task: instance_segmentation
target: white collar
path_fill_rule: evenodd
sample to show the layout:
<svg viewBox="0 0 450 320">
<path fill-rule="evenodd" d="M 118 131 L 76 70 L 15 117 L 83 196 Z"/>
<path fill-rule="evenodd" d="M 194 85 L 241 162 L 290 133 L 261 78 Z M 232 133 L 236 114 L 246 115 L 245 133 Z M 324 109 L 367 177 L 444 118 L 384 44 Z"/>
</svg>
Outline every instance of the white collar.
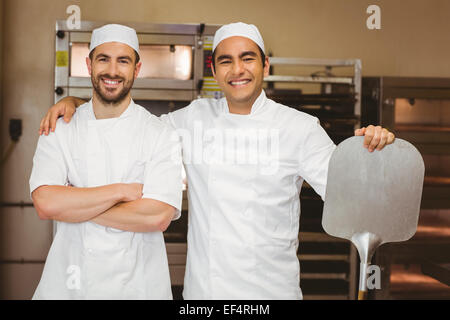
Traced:
<svg viewBox="0 0 450 320">
<path fill-rule="evenodd" d="M 221 110 L 223 114 L 241 116 L 252 116 L 261 111 L 267 100 L 267 98 L 264 90 L 263 89 L 261 93 L 255 101 L 251 109 L 251 110 L 250 114 L 246 115 L 234 114 L 229 112 L 228 104 L 226 98 L 222 98 L 221 101 Z"/>
<path fill-rule="evenodd" d="M 110 118 L 102 119 L 97 119 L 94 112 L 93 108 L 92 97 L 91 99 L 88 103 L 88 108 L 89 110 L 88 114 L 89 120 L 105 120 L 118 119 L 122 119 L 128 117 L 132 112 L 135 106 L 133 99 L 130 100 L 130 104 L 128 106 L 122 113 L 119 117 Z"/>
</svg>

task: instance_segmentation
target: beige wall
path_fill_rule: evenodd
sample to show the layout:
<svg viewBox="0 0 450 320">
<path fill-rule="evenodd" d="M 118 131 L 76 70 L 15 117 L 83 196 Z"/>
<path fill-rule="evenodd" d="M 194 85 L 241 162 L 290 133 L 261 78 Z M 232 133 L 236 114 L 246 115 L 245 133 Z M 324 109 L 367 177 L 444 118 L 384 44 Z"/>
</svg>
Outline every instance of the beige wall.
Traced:
<svg viewBox="0 0 450 320">
<path fill-rule="evenodd" d="M 2 142 L 5 147 L 10 142 L 7 135 L 8 119 L 17 117 L 23 119 L 23 136 L 2 170 L 4 174 L 2 201 L 30 201 L 28 183 L 37 136 L 39 121 L 53 100 L 54 36 L 55 20 L 67 18 L 66 9 L 69 4 L 78 4 L 81 9 L 82 19 L 113 22 L 194 23 L 206 23 L 221 24 L 241 20 L 258 25 L 265 39 L 267 51 L 272 51 L 275 56 L 287 56 L 329 58 L 362 58 L 363 75 L 418 76 L 450 77 L 450 23 L 448 17 L 450 10 L 450 1 L 444 0 L 386 0 L 382 1 L 372 0 L 260 0 L 252 1 L 234 0 L 220 1 L 192 0 L 188 1 L 172 0 L 119 0 L 82 0 L 78 1 L 58 0 L 3 0 L 4 25 L 3 50 L 3 80 L 1 84 L 4 115 L 1 125 Z M 50 241 L 51 223 L 37 220 L 33 209 L 2 208 L 0 227 L 0 259 L 45 259 Z M 42 264 L 24 265 L 0 265 L 0 283 L 8 278 L 8 288 L 4 287 L 0 297 L 28 298 L 33 291 L 42 269 Z M 382 30 L 369 31 L 364 24 L 368 15 L 365 11 L 369 4 L 380 4 L 382 12 Z M 13 285 L 19 277 L 24 285 Z"/>
</svg>

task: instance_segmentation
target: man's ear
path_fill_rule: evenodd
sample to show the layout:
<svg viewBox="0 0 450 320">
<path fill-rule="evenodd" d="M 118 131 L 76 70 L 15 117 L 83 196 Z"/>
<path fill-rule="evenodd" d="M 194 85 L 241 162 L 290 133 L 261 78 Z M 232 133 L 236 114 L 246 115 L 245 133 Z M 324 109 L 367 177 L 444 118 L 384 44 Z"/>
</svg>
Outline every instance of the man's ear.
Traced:
<svg viewBox="0 0 450 320">
<path fill-rule="evenodd" d="M 214 79 L 216 79 L 216 77 L 213 63 L 212 62 L 210 67 L 212 72 L 212 74 Z"/>
<path fill-rule="evenodd" d="M 92 62 L 90 58 L 88 57 L 86 57 L 86 63 L 88 70 L 90 77 L 91 75 L 91 73 L 92 69 L 91 71 L 92 66 L 91 64 Z"/>
<path fill-rule="evenodd" d="M 135 67 L 135 71 L 134 76 L 135 80 L 137 78 L 141 68 L 142 64 L 141 60 L 140 62 L 137 63 Z"/>
<path fill-rule="evenodd" d="M 266 56 L 265 58 L 264 69 L 264 77 L 267 77 L 269 74 L 270 66 L 269 57 Z"/>
</svg>

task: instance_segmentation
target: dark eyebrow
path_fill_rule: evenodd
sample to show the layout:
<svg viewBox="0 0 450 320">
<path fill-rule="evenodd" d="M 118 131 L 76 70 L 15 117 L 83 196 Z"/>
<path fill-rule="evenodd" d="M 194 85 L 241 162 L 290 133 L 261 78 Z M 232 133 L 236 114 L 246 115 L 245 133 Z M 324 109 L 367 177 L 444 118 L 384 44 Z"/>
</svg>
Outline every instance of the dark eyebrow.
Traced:
<svg viewBox="0 0 450 320">
<path fill-rule="evenodd" d="M 116 59 L 124 59 L 129 61 L 132 62 L 132 58 L 129 56 L 121 56 Z"/>
<path fill-rule="evenodd" d="M 246 52 L 242 52 L 239 56 L 241 58 L 245 57 L 243 56 L 248 56 L 257 57 L 257 53 L 253 51 L 244 51 Z"/>
<path fill-rule="evenodd" d="M 257 53 L 253 51 L 243 51 L 239 56 L 239 58 L 244 58 L 242 57 L 248 56 L 257 57 Z M 230 55 L 220 55 L 217 59 L 218 62 L 222 61 L 220 60 L 232 59 L 232 56 Z"/>
<path fill-rule="evenodd" d="M 111 57 L 105 54 L 101 53 L 99 54 L 95 57 L 95 59 L 104 58 L 111 58 Z M 123 59 L 127 60 L 131 62 L 132 62 L 132 58 L 129 56 L 119 56 L 121 57 L 116 58 L 121 60 Z"/>
<path fill-rule="evenodd" d="M 231 61 L 232 57 L 231 55 L 222 55 L 218 57 L 217 60 L 218 62 L 222 60 L 229 59 L 230 59 Z"/>
<path fill-rule="evenodd" d="M 95 57 L 95 59 L 102 58 L 109 58 L 111 57 L 105 54 L 101 53 L 99 54 Z"/>
</svg>

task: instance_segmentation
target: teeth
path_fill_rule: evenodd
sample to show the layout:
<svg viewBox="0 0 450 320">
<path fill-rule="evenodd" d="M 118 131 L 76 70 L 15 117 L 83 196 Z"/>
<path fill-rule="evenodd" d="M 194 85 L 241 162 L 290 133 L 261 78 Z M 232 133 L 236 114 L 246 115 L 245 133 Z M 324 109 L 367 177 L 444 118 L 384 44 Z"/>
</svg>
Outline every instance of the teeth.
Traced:
<svg viewBox="0 0 450 320">
<path fill-rule="evenodd" d="M 120 82 L 118 81 L 104 80 L 105 83 L 115 85 L 113 84 L 117 84 Z"/>
<path fill-rule="evenodd" d="M 231 84 L 234 85 L 240 85 L 245 84 L 249 82 L 249 80 L 244 80 L 240 81 L 232 81 Z"/>
</svg>

